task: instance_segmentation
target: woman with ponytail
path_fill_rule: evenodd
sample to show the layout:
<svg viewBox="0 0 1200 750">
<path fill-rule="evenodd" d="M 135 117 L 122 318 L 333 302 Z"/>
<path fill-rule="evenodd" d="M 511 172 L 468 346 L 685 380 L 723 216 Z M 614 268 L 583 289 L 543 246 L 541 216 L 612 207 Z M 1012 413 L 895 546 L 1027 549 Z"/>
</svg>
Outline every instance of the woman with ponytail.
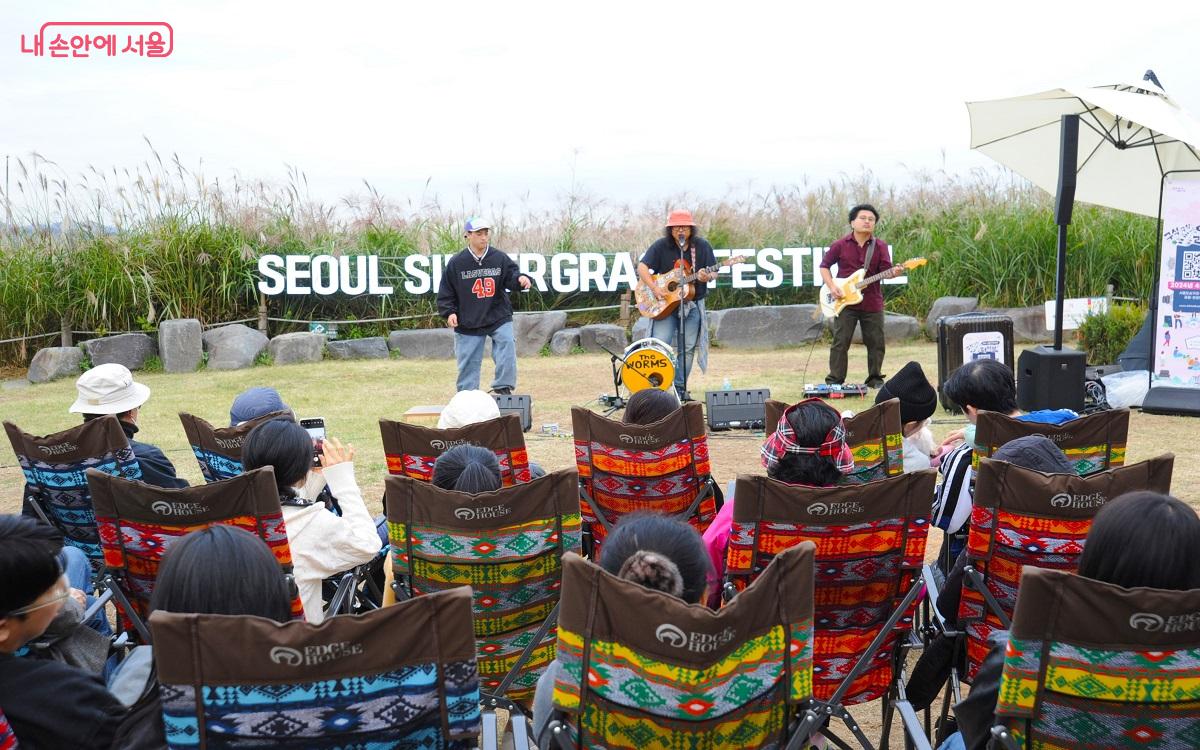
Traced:
<svg viewBox="0 0 1200 750">
<path fill-rule="evenodd" d="M 475 494 L 497 490 L 502 486 L 500 467 L 497 457 L 491 450 L 475 445 L 460 445 L 447 450 L 436 459 L 432 476 L 432 483 L 439 488 Z"/>
</svg>

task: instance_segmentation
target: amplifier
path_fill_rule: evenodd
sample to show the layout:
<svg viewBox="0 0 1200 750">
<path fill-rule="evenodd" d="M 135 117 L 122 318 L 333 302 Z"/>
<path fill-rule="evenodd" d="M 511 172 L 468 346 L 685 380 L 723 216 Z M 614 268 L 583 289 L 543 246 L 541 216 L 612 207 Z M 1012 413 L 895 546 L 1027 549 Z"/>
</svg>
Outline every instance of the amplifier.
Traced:
<svg viewBox="0 0 1200 750">
<path fill-rule="evenodd" d="M 765 421 L 765 404 L 770 395 L 770 390 L 766 388 L 748 389 L 709 391 L 705 392 L 707 423 L 710 430 L 747 429 L 763 429 Z"/>
<path fill-rule="evenodd" d="M 944 409 L 954 412 L 961 412 L 960 406 L 949 401 L 941 389 L 953 371 L 966 362 L 982 358 L 997 359 L 1011 369 L 1015 368 L 1012 319 L 1005 315 L 977 312 L 949 316 L 944 316 L 937 319 L 938 373 L 938 388 L 940 400 Z"/>
<path fill-rule="evenodd" d="M 515 414 L 520 417 L 523 432 L 529 432 L 532 426 L 531 401 L 531 396 L 514 394 L 508 395 L 492 394 L 502 415 Z"/>
<path fill-rule="evenodd" d="M 866 397 L 869 392 L 869 387 L 864 384 L 845 383 L 838 385 L 821 384 L 804 384 L 804 398 L 814 397 L 836 399 L 851 397 Z"/>
</svg>

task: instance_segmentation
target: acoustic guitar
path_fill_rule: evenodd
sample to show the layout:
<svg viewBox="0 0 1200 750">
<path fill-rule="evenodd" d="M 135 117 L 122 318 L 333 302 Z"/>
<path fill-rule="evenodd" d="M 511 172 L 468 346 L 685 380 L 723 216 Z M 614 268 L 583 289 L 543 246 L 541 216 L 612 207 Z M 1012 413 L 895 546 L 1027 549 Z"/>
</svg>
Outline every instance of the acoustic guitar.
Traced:
<svg viewBox="0 0 1200 750">
<path fill-rule="evenodd" d="M 843 294 L 842 298 L 836 298 L 827 286 L 821 286 L 819 298 L 820 312 L 827 319 L 836 317 L 846 307 L 858 304 L 863 300 L 862 290 L 871 284 L 891 274 L 889 269 L 864 279 L 865 269 L 859 269 L 847 277 L 834 279 L 834 283 L 840 288 Z M 912 270 L 926 264 L 927 260 L 923 258 L 913 258 L 898 264 L 908 270 Z"/>
<path fill-rule="evenodd" d="M 637 307 L 642 316 L 658 320 L 664 319 L 674 312 L 682 301 L 689 301 L 695 297 L 695 287 L 693 283 L 701 272 L 713 273 L 720 269 L 745 260 L 747 256 L 737 256 L 698 270 L 694 274 L 689 263 L 682 259 L 676 261 L 673 269 L 664 273 L 652 276 L 656 283 L 667 290 L 663 298 L 657 297 L 651 287 L 640 280 L 634 292 Z"/>
</svg>

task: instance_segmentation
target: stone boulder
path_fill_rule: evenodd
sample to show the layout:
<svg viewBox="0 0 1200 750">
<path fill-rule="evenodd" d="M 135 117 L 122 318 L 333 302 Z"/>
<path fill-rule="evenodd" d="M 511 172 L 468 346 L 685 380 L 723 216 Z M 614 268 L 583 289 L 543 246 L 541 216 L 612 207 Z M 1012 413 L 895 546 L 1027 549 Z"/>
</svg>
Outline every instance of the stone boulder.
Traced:
<svg viewBox="0 0 1200 750">
<path fill-rule="evenodd" d="M 309 332 L 296 332 L 279 335 L 271 339 L 268 345 L 268 349 L 275 365 L 284 365 L 320 362 L 323 358 L 325 343 L 325 336 L 319 333 Z"/>
<path fill-rule="evenodd" d="M 455 333 L 446 327 L 436 329 L 402 330 L 392 331 L 388 337 L 387 344 L 390 350 L 398 352 L 402 357 L 421 359 L 455 359 Z"/>
<path fill-rule="evenodd" d="M 884 325 L 885 343 L 897 342 L 915 338 L 921 334 L 921 324 L 915 317 L 889 313 L 885 312 Z M 852 342 L 862 344 L 861 326 L 856 326 Z"/>
<path fill-rule="evenodd" d="M 566 327 L 567 319 L 567 313 L 562 311 L 548 311 L 546 312 L 520 313 L 514 314 L 514 333 L 516 344 L 516 351 L 518 356 L 535 356 L 539 354 L 544 346 L 550 342 L 552 336 L 558 331 Z"/>
<path fill-rule="evenodd" d="M 587 352 L 605 352 L 606 349 L 619 354 L 627 347 L 629 342 L 624 327 L 612 324 L 590 324 L 579 328 L 580 346 Z"/>
<path fill-rule="evenodd" d="M 39 350 L 34 356 L 27 372 L 27 380 L 32 383 L 43 383 L 65 377 L 78 377 L 81 373 L 80 367 L 84 357 L 84 351 L 77 347 L 48 347 Z"/>
<path fill-rule="evenodd" d="M 815 304 L 734 308 L 724 310 L 714 323 L 711 317 L 709 323 L 713 341 L 722 347 L 739 349 L 772 348 L 795 346 L 818 339 L 824 334 L 825 321 L 818 316 L 815 320 L 812 315 L 818 310 Z"/>
<path fill-rule="evenodd" d="M 550 349 L 553 355 L 568 355 L 572 353 L 575 347 L 580 345 L 580 328 L 567 328 L 558 331 L 553 334 L 550 343 Z"/>
<path fill-rule="evenodd" d="M 1013 332 L 1014 342 L 1035 343 L 1048 342 L 1053 340 L 1053 330 L 1048 330 L 1046 326 L 1045 306 L 1039 305 L 1035 307 L 1012 308 L 985 310 L 991 314 L 1004 315 L 1010 317 L 1013 321 Z"/>
<path fill-rule="evenodd" d="M 177 373 L 194 372 L 201 363 L 203 351 L 202 326 L 197 319 L 177 319 L 164 321 L 159 325 L 158 338 L 158 347 L 165 372 Z"/>
<path fill-rule="evenodd" d="M 252 367 L 257 357 L 268 346 L 268 338 L 262 332 L 241 324 L 233 324 L 208 330 L 202 336 L 204 347 L 209 356 L 207 365 L 208 369 L 221 370 L 242 369 Z"/>
<path fill-rule="evenodd" d="M 328 355 L 332 359 L 344 360 L 359 359 L 386 359 L 390 356 L 387 341 L 384 337 L 369 337 L 367 338 L 329 341 L 326 345 Z"/>
<path fill-rule="evenodd" d="M 157 355 L 158 351 L 153 339 L 145 333 L 128 333 L 84 341 L 83 346 L 94 366 L 111 363 L 118 363 L 133 371 L 143 368 L 147 359 Z"/>
<path fill-rule="evenodd" d="M 978 309 L 978 297 L 958 297 L 948 296 L 935 299 L 926 317 L 925 326 L 926 335 L 932 340 L 937 340 L 937 321 L 940 317 L 972 312 Z"/>
</svg>

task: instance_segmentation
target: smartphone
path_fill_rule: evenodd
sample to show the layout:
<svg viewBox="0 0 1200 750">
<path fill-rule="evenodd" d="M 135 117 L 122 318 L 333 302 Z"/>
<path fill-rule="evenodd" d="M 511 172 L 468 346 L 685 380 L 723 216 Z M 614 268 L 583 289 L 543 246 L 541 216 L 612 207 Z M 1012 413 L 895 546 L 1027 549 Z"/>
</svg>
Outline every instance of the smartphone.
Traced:
<svg viewBox="0 0 1200 750">
<path fill-rule="evenodd" d="M 300 426 L 306 429 L 313 441 L 313 466 L 320 466 L 321 453 L 323 446 L 323 442 L 326 436 L 325 422 L 324 418 L 318 417 L 314 418 L 308 418 L 299 420 Z"/>
</svg>

